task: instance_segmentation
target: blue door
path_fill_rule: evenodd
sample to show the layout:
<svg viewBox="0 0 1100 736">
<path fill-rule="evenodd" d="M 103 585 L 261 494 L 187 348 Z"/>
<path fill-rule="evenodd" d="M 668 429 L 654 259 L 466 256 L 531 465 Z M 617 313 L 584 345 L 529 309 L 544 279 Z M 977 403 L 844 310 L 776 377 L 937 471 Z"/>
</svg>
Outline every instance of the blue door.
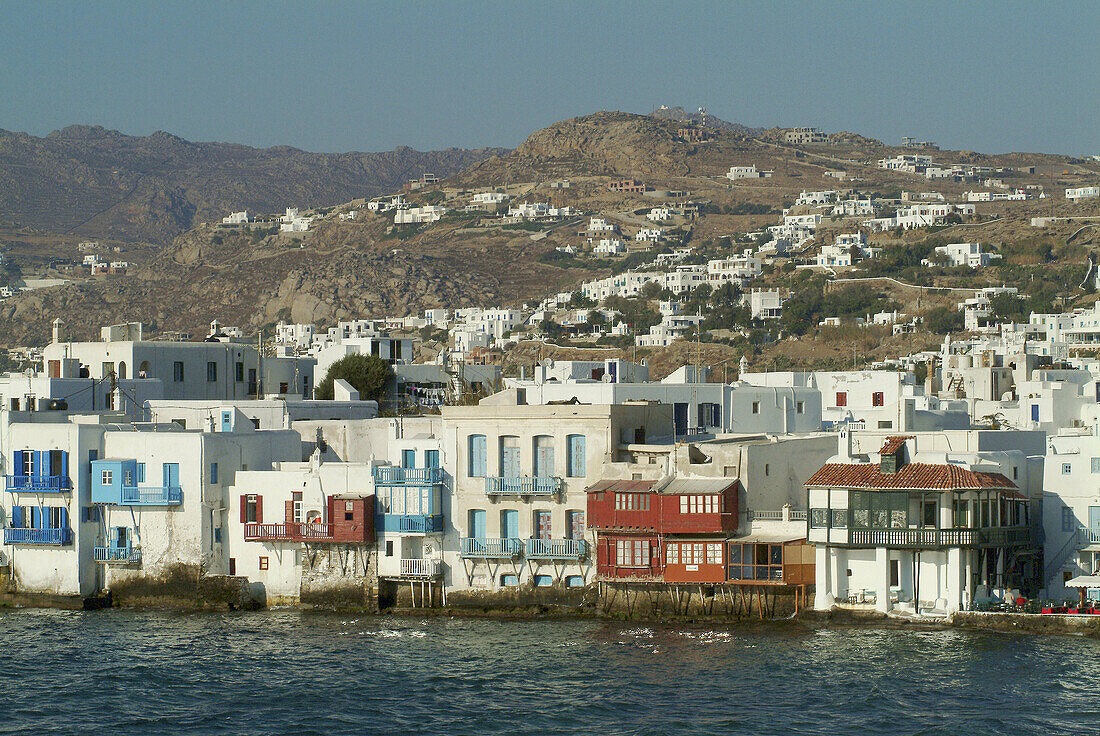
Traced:
<svg viewBox="0 0 1100 736">
<path fill-rule="evenodd" d="M 485 435 L 471 435 L 469 439 L 469 477 L 485 477 L 487 473 L 486 469 L 487 461 L 487 444 Z"/>
<path fill-rule="evenodd" d="M 425 453 L 425 466 L 429 468 L 439 468 L 439 450 L 427 450 Z"/>
<path fill-rule="evenodd" d="M 164 487 L 169 488 L 179 488 L 179 467 L 178 463 L 163 463 L 163 479 Z"/>
<path fill-rule="evenodd" d="M 540 446 L 536 448 L 535 465 L 535 477 L 551 477 L 554 473 L 554 449 L 552 445 L 547 446 Z"/>
<path fill-rule="evenodd" d="M 506 477 L 518 477 L 521 475 L 520 466 L 520 447 L 504 446 L 501 450 L 501 476 Z"/>
<path fill-rule="evenodd" d="M 503 510 L 501 513 L 501 538 L 519 538 L 519 514 L 518 510 Z"/>
<path fill-rule="evenodd" d="M 675 432 L 678 436 L 687 434 L 688 426 L 688 403 L 674 403 L 674 420 Z"/>
<path fill-rule="evenodd" d="M 1039 421 L 1040 408 L 1038 404 L 1033 404 L 1031 407 L 1031 420 L 1035 422 Z"/>
<path fill-rule="evenodd" d="M 223 411 L 221 415 L 221 432 L 232 432 L 232 411 Z"/>
<path fill-rule="evenodd" d="M 415 450 L 402 450 L 402 455 L 401 462 L 403 468 L 415 468 Z"/>
<path fill-rule="evenodd" d="M 584 435 L 568 435 L 568 473 L 570 477 L 584 477 L 586 474 L 586 441 Z"/>
<path fill-rule="evenodd" d="M 486 535 L 486 510 L 469 510 L 469 536 L 475 539 L 485 539 Z"/>
</svg>

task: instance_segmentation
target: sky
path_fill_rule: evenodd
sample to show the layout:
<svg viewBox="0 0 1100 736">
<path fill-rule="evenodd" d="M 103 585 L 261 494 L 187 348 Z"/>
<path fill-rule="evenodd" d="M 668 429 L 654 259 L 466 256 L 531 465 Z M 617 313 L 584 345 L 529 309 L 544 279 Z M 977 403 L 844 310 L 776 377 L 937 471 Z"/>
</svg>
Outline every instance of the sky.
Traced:
<svg viewBox="0 0 1100 736">
<path fill-rule="evenodd" d="M 381 151 L 404 145 L 423 150 L 451 147 L 516 146 L 532 132 L 556 121 L 605 109 L 647 113 L 661 104 L 697 109 L 750 126 L 815 126 L 827 132 L 849 130 L 894 144 L 907 135 L 942 146 L 987 152 L 1030 151 L 1083 155 L 1100 153 L 1100 5 L 1095 2 L 722 2 L 573 2 L 569 0 L 441 3 L 419 2 L 69 2 L 0 0 L 0 128 L 42 135 L 71 124 L 99 125 L 140 136 L 162 129 L 190 140 L 234 142 L 257 146 L 288 145 L 314 151 Z"/>
</svg>

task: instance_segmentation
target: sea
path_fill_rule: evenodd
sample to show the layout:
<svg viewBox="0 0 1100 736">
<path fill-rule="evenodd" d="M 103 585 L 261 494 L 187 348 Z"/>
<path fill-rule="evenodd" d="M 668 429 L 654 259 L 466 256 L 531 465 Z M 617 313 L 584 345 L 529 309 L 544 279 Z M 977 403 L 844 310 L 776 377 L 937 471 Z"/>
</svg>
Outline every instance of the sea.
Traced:
<svg viewBox="0 0 1100 736">
<path fill-rule="evenodd" d="M 109 610 L 91 612 L 15 609 L 0 612 L 0 734 L 503 734 L 753 734 L 936 734 L 971 736 L 982 734 L 1100 734 L 1100 642 L 1080 637 L 1031 636 L 939 630 L 740 628 L 733 626 L 657 625 L 589 620 L 500 620 L 469 618 L 329 615 L 286 611 L 190 614 Z"/>
</svg>

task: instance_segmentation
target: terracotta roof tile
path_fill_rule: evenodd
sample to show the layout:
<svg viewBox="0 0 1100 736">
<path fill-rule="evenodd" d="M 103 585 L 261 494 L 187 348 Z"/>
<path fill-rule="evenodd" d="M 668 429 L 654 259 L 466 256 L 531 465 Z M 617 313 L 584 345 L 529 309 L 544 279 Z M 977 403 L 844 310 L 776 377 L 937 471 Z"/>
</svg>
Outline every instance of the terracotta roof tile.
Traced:
<svg viewBox="0 0 1100 736">
<path fill-rule="evenodd" d="M 822 487 L 826 486 L 880 490 L 978 490 L 991 489 L 1018 490 L 1007 477 L 1000 473 L 971 471 L 955 465 L 912 463 L 905 465 L 894 474 L 882 473 L 878 464 L 868 463 L 851 464 L 827 463 L 805 482 L 805 486 Z"/>
<path fill-rule="evenodd" d="M 906 440 L 916 438 L 913 436 L 891 436 L 887 438 L 885 443 L 878 453 L 881 455 L 892 455 L 905 444 Z"/>
</svg>

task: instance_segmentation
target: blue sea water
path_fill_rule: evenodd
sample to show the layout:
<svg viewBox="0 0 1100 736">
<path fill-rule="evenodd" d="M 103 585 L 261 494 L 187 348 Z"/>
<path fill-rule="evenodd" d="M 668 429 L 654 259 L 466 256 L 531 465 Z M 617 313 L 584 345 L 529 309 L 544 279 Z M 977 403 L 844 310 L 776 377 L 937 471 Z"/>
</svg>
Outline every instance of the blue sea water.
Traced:
<svg viewBox="0 0 1100 736">
<path fill-rule="evenodd" d="M 294 613 L 184 614 L 108 611 L 0 610 L 0 734 L 757 734 L 1100 734 L 1100 642 L 1070 637 L 1033 637 L 949 631 L 822 630 L 810 633 L 580 621 L 506 621 L 471 619 L 363 617 Z"/>
</svg>

